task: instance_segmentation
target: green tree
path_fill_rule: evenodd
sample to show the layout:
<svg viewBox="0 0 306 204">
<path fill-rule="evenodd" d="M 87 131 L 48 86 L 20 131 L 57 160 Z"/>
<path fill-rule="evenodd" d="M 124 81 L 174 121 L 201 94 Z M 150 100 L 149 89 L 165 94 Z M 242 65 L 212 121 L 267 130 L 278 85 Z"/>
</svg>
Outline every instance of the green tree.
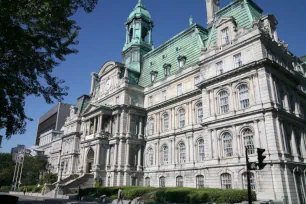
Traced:
<svg viewBox="0 0 306 204">
<path fill-rule="evenodd" d="M 12 159 L 12 155 L 10 154 L 8 154 L 0 153 L 0 187 L 3 186 L 9 186 L 11 185 L 14 171 L 14 163 Z"/>
<path fill-rule="evenodd" d="M 47 103 L 53 103 L 54 99 L 59 101 L 63 101 L 63 96 L 67 95 L 68 87 L 62 87 L 64 81 L 57 78 L 51 75 L 52 70 L 62 61 L 64 61 L 67 55 L 77 53 L 77 50 L 71 47 L 79 42 L 76 39 L 80 28 L 77 24 L 71 17 L 82 7 L 86 12 L 91 12 L 99 0 L 0 0 L 0 103 L 0 129 L 5 129 L 5 134 L 6 138 L 10 138 L 13 134 L 24 134 L 27 121 L 33 120 L 24 113 L 25 98 L 30 95 L 43 96 Z"/>
<path fill-rule="evenodd" d="M 46 163 L 47 163 L 46 161 L 41 159 L 38 157 L 26 156 L 24 160 L 24 165 L 22 175 L 22 180 L 21 178 L 22 185 L 35 185 L 39 183 L 39 178 L 40 172 L 45 170 Z"/>
</svg>

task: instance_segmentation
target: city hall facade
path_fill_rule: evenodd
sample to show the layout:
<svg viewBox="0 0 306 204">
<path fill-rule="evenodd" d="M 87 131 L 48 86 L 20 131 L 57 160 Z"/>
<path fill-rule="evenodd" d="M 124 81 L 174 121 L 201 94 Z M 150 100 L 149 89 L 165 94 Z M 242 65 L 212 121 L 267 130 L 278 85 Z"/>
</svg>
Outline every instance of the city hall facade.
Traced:
<svg viewBox="0 0 306 204">
<path fill-rule="evenodd" d="M 141 0 L 139 0 L 135 8 L 126 21 L 126 31 L 121 63 L 112 61 L 107 62 L 96 72 L 91 74 L 90 94 L 81 96 L 75 105 L 70 107 L 70 114 L 62 129 L 63 133 L 55 138 L 54 145 L 49 145 L 48 159 L 56 173 L 61 169 L 64 178 L 74 174 L 83 175 L 79 178 L 66 183 L 70 188 L 82 178 L 95 178 L 104 186 L 137 185 L 141 186 L 168 187 L 178 186 L 200 188 L 246 189 L 245 146 L 251 162 L 257 162 L 257 148 L 265 149 L 266 165 L 263 170 L 251 172 L 251 188 L 257 192 L 257 199 L 286 200 L 290 203 L 305 203 L 306 165 L 306 115 L 305 58 L 298 58 L 288 50 L 288 45 L 278 38 L 277 29 L 277 21 L 274 15 L 265 15 L 262 9 L 251 0 L 236 0 L 221 9 L 219 0 L 206 0 L 207 12 L 207 28 L 195 23 L 191 17 L 184 30 L 157 48 L 153 46 L 153 30 L 154 26 L 151 16 Z M 53 148 L 60 149 L 60 155 L 52 156 Z M 48 141 L 52 144 L 52 133 Z"/>
</svg>

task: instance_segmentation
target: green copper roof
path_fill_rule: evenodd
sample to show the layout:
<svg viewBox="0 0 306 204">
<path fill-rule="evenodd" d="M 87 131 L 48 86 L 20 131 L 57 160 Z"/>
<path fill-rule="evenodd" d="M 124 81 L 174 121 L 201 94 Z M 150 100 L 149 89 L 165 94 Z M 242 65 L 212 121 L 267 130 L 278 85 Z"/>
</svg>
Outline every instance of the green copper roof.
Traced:
<svg viewBox="0 0 306 204">
<path fill-rule="evenodd" d="M 129 14 L 128 21 L 136 17 L 142 17 L 148 20 L 151 20 L 151 16 L 147 9 L 145 7 L 143 3 L 142 4 L 142 0 L 138 0 L 138 2 L 136 6 L 130 15 Z"/>
<path fill-rule="evenodd" d="M 235 19 L 237 26 L 238 30 L 242 28 L 250 29 L 252 26 L 253 22 L 259 19 L 263 16 L 262 12 L 263 12 L 261 8 L 260 8 L 251 0 L 236 0 L 217 12 L 216 15 L 215 20 L 210 32 L 208 41 L 206 43 L 206 47 L 208 48 L 212 46 L 216 45 L 217 37 L 216 25 L 222 17 L 232 17 Z"/>
<path fill-rule="evenodd" d="M 139 80 L 139 85 L 144 87 L 148 86 L 152 84 L 151 79 L 151 72 L 153 71 L 158 72 L 157 77 L 155 81 L 161 80 L 165 78 L 164 73 L 164 64 L 171 65 L 170 74 L 171 75 L 179 72 L 183 69 L 192 65 L 196 64 L 199 60 L 201 49 L 204 48 L 204 42 L 207 38 L 208 31 L 199 25 L 194 23 L 192 26 L 175 36 L 157 48 L 148 53 L 143 56 L 143 61 L 141 74 Z M 178 56 L 182 56 L 186 57 L 186 61 L 185 65 L 180 70 L 178 60 Z"/>
</svg>

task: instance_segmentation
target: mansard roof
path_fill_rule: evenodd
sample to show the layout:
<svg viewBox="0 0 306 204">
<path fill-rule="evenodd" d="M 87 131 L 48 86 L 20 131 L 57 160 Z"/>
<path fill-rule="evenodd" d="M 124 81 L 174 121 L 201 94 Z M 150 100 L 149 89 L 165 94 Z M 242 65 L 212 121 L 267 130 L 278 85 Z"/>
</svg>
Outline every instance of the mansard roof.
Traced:
<svg viewBox="0 0 306 204">
<path fill-rule="evenodd" d="M 215 45 L 217 41 L 217 31 L 216 27 L 220 20 L 218 19 L 231 17 L 235 19 L 235 23 L 237 24 L 237 28 L 238 30 L 242 28 L 249 29 L 252 27 L 254 21 L 259 20 L 262 16 L 263 18 L 263 10 L 258 6 L 251 0 L 236 0 L 228 5 L 217 12 L 216 12 L 213 25 L 210 31 L 209 38 L 206 43 L 206 47 L 208 48 Z"/>
<path fill-rule="evenodd" d="M 197 24 L 193 24 L 192 26 L 178 34 L 160 46 L 151 51 L 143 56 L 142 71 L 139 80 L 139 85 L 145 87 L 151 85 L 151 72 L 154 71 L 158 73 L 155 82 L 164 78 L 164 64 L 170 64 L 171 66 L 170 75 L 174 74 L 180 71 L 178 64 L 178 57 L 182 56 L 186 57 L 186 63 L 184 67 L 188 67 L 198 62 L 200 57 L 201 49 L 204 48 L 204 42 L 208 36 L 208 31 L 201 26 Z"/>
</svg>

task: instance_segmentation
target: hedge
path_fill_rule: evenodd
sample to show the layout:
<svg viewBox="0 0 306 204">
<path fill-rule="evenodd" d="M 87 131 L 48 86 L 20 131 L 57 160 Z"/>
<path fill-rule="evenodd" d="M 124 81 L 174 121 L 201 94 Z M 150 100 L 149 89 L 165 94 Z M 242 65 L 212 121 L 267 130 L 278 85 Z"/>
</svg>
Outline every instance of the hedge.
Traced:
<svg viewBox="0 0 306 204">
<path fill-rule="evenodd" d="M 43 186 L 38 186 L 40 187 L 35 186 L 22 186 L 24 187 L 19 187 L 18 191 L 21 192 L 23 192 L 23 189 L 26 187 L 27 188 L 27 192 L 37 193 L 41 193 Z"/>
<path fill-rule="evenodd" d="M 169 188 L 165 189 L 158 189 L 155 193 L 154 200 L 158 202 L 166 202 L 185 203 L 201 203 L 210 202 L 225 203 L 230 202 L 237 203 L 248 200 L 248 195 L 247 190 L 230 189 L 226 190 L 218 189 L 199 189 L 179 188 Z M 254 202 L 256 199 L 256 193 L 252 191 L 252 198 Z"/>
<path fill-rule="evenodd" d="M 123 187 L 124 199 L 131 200 L 137 197 L 146 197 L 157 202 L 163 202 L 186 203 L 202 203 L 211 202 L 222 203 L 226 203 L 230 202 L 237 203 L 248 200 L 248 195 L 247 190 L 229 189 L 228 190 L 216 189 L 202 188 L 204 189 L 182 188 L 164 188 L 142 187 Z M 112 198 L 117 198 L 119 187 L 99 187 L 97 188 L 89 188 L 81 190 L 81 195 L 84 196 L 101 197 L 99 196 L 105 195 Z M 254 202 L 256 199 L 256 193 L 252 191 L 252 198 Z M 151 192 L 152 194 L 147 195 Z"/>
<path fill-rule="evenodd" d="M 1 186 L 0 190 L 1 192 L 5 192 L 10 191 L 12 187 L 10 186 Z"/>
</svg>

